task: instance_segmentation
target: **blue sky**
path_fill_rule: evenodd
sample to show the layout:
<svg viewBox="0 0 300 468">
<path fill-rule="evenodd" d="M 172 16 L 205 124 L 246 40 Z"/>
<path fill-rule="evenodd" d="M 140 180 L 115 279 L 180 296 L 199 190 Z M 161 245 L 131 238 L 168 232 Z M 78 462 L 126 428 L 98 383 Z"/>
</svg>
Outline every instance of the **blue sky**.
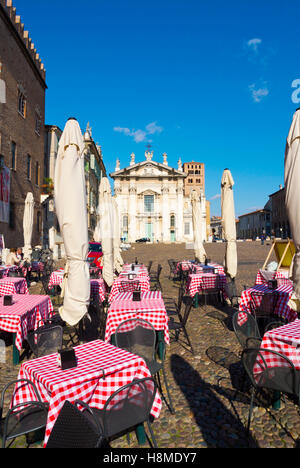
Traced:
<svg viewBox="0 0 300 468">
<path fill-rule="evenodd" d="M 220 181 L 224 167 L 229 167 L 235 180 L 235 204 L 237 216 L 264 206 L 270 194 L 276 191 L 283 182 L 285 142 L 294 111 L 299 105 L 300 74 L 299 17 L 299 1 L 257 0 L 152 0 L 91 0 L 84 2 L 77 0 L 13 0 L 14 4 L 39 53 L 46 68 L 47 93 L 46 98 L 46 123 L 59 125 L 63 130 L 67 117 L 76 116 L 83 130 L 89 121 L 94 140 L 102 146 L 105 164 L 108 172 L 113 172 L 118 157 L 122 168 L 129 164 L 131 151 L 136 154 L 136 161 L 143 161 L 146 146 L 150 141 L 156 162 L 163 162 L 162 152 L 167 152 L 169 165 L 177 167 L 177 160 L 205 162 L 206 168 L 206 198 L 211 201 L 211 215 L 220 215 Z"/>
</svg>

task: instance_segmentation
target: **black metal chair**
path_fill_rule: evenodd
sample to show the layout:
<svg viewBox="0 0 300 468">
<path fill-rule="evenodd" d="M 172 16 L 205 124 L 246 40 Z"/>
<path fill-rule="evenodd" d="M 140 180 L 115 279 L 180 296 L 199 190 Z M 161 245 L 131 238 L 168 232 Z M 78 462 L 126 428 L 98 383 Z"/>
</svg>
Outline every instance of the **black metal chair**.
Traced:
<svg viewBox="0 0 300 468">
<path fill-rule="evenodd" d="M 205 311 L 207 310 L 207 306 L 208 304 L 212 304 L 217 306 L 224 303 L 222 290 L 221 288 L 221 284 L 218 275 L 216 275 L 215 283 L 214 285 L 210 287 L 200 288 L 199 293 L 198 291 L 199 298 L 202 302 L 202 305 Z"/>
<path fill-rule="evenodd" d="M 251 291 L 250 295 L 251 299 L 250 304 L 251 312 L 255 317 L 257 321 L 261 334 L 263 334 L 267 326 L 270 322 L 274 321 L 274 318 L 278 319 L 275 314 L 276 307 L 279 295 L 276 291 L 271 292 L 255 291 Z"/>
<path fill-rule="evenodd" d="M 151 272 L 151 268 L 152 268 L 153 261 L 149 261 L 149 263 L 147 267 L 148 274 L 152 273 Z"/>
<path fill-rule="evenodd" d="M 160 276 L 162 269 L 162 268 L 161 264 L 158 264 L 158 267 L 156 273 L 150 273 L 150 286 L 154 288 L 154 290 L 158 290 L 162 291 L 162 287 L 160 281 Z"/>
<path fill-rule="evenodd" d="M 229 280 L 226 282 L 225 291 L 226 295 L 229 300 L 232 307 L 239 307 L 239 298 L 240 298 L 237 292 L 236 284 L 234 280 Z"/>
<path fill-rule="evenodd" d="M 65 448 L 69 449 L 82 448 L 98 448 L 104 445 L 105 441 L 102 432 L 101 426 L 99 423 L 95 428 L 95 424 L 90 421 L 75 405 L 66 400 L 56 420 L 49 437 L 46 448 Z"/>
<path fill-rule="evenodd" d="M 54 320 L 49 319 L 43 321 L 44 325 L 40 326 L 35 330 L 30 331 L 27 335 L 27 341 L 33 354 L 38 358 L 39 357 L 55 353 L 62 348 L 63 338 L 63 327 Z"/>
<path fill-rule="evenodd" d="M 186 329 L 186 325 L 193 305 L 193 298 L 189 296 L 184 296 L 182 291 L 179 293 L 182 294 L 181 298 L 178 300 L 181 300 L 180 304 L 180 308 L 178 310 L 178 321 L 175 321 L 173 316 L 169 316 L 168 328 L 169 326 L 169 331 L 175 331 L 175 338 L 177 342 L 179 340 L 179 336 L 181 331 L 183 332 L 187 341 L 189 347 L 190 347 L 192 354 L 194 354 L 194 351 Z M 182 317 L 181 310 L 181 306 L 184 300 L 185 308 L 183 316 Z"/>
<path fill-rule="evenodd" d="M 236 311 L 233 316 L 232 321 L 234 331 L 237 339 L 243 349 L 247 348 L 260 346 L 262 339 L 257 323 L 254 317 L 249 313 L 245 311 Z"/>
<path fill-rule="evenodd" d="M 300 370 L 296 370 L 292 362 L 285 356 L 273 350 L 260 348 L 246 348 L 242 354 L 242 363 L 249 378 L 252 386 L 251 399 L 248 419 L 247 432 L 250 429 L 251 419 L 254 402 L 254 399 L 259 390 L 265 389 L 290 394 L 297 396 L 299 404 L 300 403 L 299 396 Z M 272 361 L 272 365 L 268 364 Z"/>
<path fill-rule="evenodd" d="M 6 448 L 6 442 L 10 440 L 12 441 L 18 437 L 37 431 L 44 430 L 47 422 L 48 408 L 48 404 L 42 402 L 41 398 L 37 389 L 33 382 L 27 379 L 19 379 L 10 382 L 5 386 L 1 394 L 0 413 L 0 433 L 2 440 L 2 448 Z M 4 402 L 7 390 L 12 385 L 16 386 L 16 390 L 22 391 L 21 387 L 29 386 L 28 392 L 36 397 L 36 401 L 30 401 L 17 404 L 10 407 L 5 417 L 3 417 Z"/>
<path fill-rule="evenodd" d="M 174 259 L 168 259 L 169 269 L 170 269 L 169 274 L 169 280 L 174 279 L 176 276 L 177 278 L 177 265 Z"/>
<path fill-rule="evenodd" d="M 157 385 L 153 379 L 149 377 L 137 380 L 139 379 L 134 380 L 130 383 L 120 388 L 109 397 L 102 410 L 90 407 L 86 403 L 79 400 L 75 401 L 76 406 L 82 406 L 84 409 L 83 414 L 95 425 L 98 429 L 100 425 L 99 433 L 110 441 L 130 432 L 140 425 L 146 422 L 151 436 L 151 440 L 147 435 L 150 444 L 157 448 L 157 443 L 150 422 L 150 415 L 157 389 Z"/>
<path fill-rule="evenodd" d="M 159 390 L 163 399 L 167 405 L 171 413 L 174 413 L 174 411 L 165 369 L 164 368 L 165 348 L 165 344 L 159 341 L 155 330 L 151 323 L 143 319 L 135 318 L 124 321 L 120 323 L 115 332 L 115 338 L 116 346 L 142 357 L 145 361 L 151 373 L 152 377 L 157 377 L 157 382 Z M 162 371 L 167 392 L 169 403 L 166 399 L 163 392 L 160 377 L 160 371 Z M 163 348 L 163 354 L 160 363 L 156 358 L 159 348 Z"/>
<path fill-rule="evenodd" d="M 179 315 L 181 311 L 182 303 L 184 295 L 184 288 L 179 287 L 178 290 L 178 295 L 177 302 L 173 299 L 174 298 L 170 299 L 164 297 L 164 301 L 166 308 L 167 313 L 169 317 L 172 317 L 177 316 L 179 319 Z"/>
</svg>

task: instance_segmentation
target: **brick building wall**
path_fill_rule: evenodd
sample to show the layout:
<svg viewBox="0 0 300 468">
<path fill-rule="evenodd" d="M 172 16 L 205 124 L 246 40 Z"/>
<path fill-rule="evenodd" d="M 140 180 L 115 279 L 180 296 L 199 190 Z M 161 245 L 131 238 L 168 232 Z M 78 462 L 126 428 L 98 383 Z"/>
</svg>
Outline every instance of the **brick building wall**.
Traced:
<svg viewBox="0 0 300 468">
<path fill-rule="evenodd" d="M 187 174 L 187 176 L 184 181 L 184 195 L 189 196 L 192 190 L 196 190 L 198 194 L 205 194 L 205 168 L 204 163 L 200 163 L 192 161 L 193 162 L 188 162 L 184 163 L 183 167 L 183 171 Z"/>
<path fill-rule="evenodd" d="M 23 218 L 25 197 L 28 192 L 32 192 L 35 200 L 35 207 L 32 245 L 40 244 L 42 232 L 42 211 L 40 201 L 40 186 L 43 182 L 44 168 L 44 152 L 45 92 L 46 88 L 44 67 L 31 40 L 20 19 L 12 5 L 10 0 L 0 0 L 0 78 L 5 87 L 5 102 L 0 102 L 0 153 L 5 164 L 11 171 L 10 202 L 10 223 L 0 223 L 0 233 L 4 235 L 6 247 L 24 246 L 23 231 Z M 20 94 L 23 94 L 23 108 L 19 100 Z M 15 164 L 13 160 L 13 148 L 15 144 Z M 23 109 L 23 116 L 19 108 Z"/>
</svg>

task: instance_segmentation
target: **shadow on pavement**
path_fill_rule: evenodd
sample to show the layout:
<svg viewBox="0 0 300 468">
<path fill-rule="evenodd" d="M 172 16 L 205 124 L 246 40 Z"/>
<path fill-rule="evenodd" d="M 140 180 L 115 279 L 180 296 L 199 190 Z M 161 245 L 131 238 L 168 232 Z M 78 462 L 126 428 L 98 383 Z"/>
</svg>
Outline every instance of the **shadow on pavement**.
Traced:
<svg viewBox="0 0 300 468">
<path fill-rule="evenodd" d="M 175 380 L 185 397 L 189 405 L 198 426 L 206 443 L 208 448 L 248 448 L 246 447 L 256 448 L 257 445 L 251 435 L 247 435 L 246 429 L 238 417 L 231 412 L 214 393 L 214 387 L 205 381 L 193 367 L 180 356 L 175 354 L 171 356 L 171 369 Z"/>
</svg>

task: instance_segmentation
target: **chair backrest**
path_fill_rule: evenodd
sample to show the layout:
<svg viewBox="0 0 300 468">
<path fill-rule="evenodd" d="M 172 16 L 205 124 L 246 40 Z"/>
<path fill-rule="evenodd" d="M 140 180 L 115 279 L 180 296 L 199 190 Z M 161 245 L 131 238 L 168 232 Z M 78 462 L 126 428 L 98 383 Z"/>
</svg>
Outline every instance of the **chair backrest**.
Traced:
<svg viewBox="0 0 300 468">
<path fill-rule="evenodd" d="M 278 293 L 275 291 L 266 293 L 259 291 L 251 291 L 250 296 L 251 294 L 251 299 L 250 306 L 254 314 L 259 314 L 270 315 L 274 314 L 278 298 Z"/>
<path fill-rule="evenodd" d="M 296 372 L 294 365 L 287 357 L 271 349 L 259 348 L 246 348 L 242 354 L 242 362 L 247 373 L 252 383 L 256 387 L 262 387 L 296 395 L 299 399 L 299 372 Z"/>
<path fill-rule="evenodd" d="M 182 305 L 184 295 L 184 291 L 185 292 L 183 287 L 179 287 L 178 292 L 177 308 L 177 312 L 179 312 L 180 313 Z"/>
<path fill-rule="evenodd" d="M 31 380 L 22 378 L 20 379 L 16 379 L 9 382 L 5 385 L 1 393 L 0 408 L 0 420 L 2 416 L 4 405 L 6 398 L 6 393 L 11 386 L 14 386 L 14 392 L 11 398 L 11 410 L 15 407 L 14 399 L 15 395 L 18 391 L 23 391 L 24 388 L 27 387 L 26 390 L 27 394 L 30 395 L 31 400 L 23 404 L 23 406 L 31 404 L 32 401 L 36 401 L 42 403 L 40 395 L 35 385 Z"/>
<path fill-rule="evenodd" d="M 53 323 L 52 324 L 50 320 L 45 322 L 45 324 L 32 331 L 27 334 L 27 340 L 32 351 L 36 357 L 39 357 L 55 353 L 62 348 L 63 334 L 63 330 L 62 326 L 57 324 Z"/>
<path fill-rule="evenodd" d="M 115 332 L 115 336 L 116 346 L 126 350 L 143 358 L 147 361 L 151 362 L 155 360 L 156 333 L 154 328 L 151 323 L 143 319 L 137 318 L 131 318 L 120 323 Z"/>
<path fill-rule="evenodd" d="M 149 261 L 149 263 L 147 267 L 148 273 L 150 273 L 153 261 Z"/>
<path fill-rule="evenodd" d="M 144 422 L 148 420 L 150 415 L 157 389 L 156 384 L 152 378 L 148 377 L 141 379 L 137 379 L 117 390 L 106 402 L 103 409 L 103 416 L 104 434 L 109 437 L 115 434 L 122 433 L 128 429 Z"/>
<path fill-rule="evenodd" d="M 84 414 L 75 406 L 66 400 L 63 405 L 52 429 L 47 443 L 46 448 L 97 448 L 101 446 L 104 438 Z"/>
<path fill-rule="evenodd" d="M 193 298 L 189 296 L 184 296 L 184 300 L 182 297 L 182 301 L 184 301 L 185 307 L 183 316 L 182 321 L 185 326 L 187 322 L 193 305 Z"/>
<path fill-rule="evenodd" d="M 261 337 L 256 320 L 252 315 L 245 311 L 237 311 L 233 316 L 232 322 L 234 330 L 236 337 L 243 348 L 250 347 L 251 341 L 253 342 L 255 346 L 261 341 Z"/>
<path fill-rule="evenodd" d="M 120 292 L 131 292 L 140 290 L 140 283 L 138 280 L 130 281 L 125 281 L 125 280 L 120 282 L 119 291 Z"/>
<path fill-rule="evenodd" d="M 159 279 L 162 269 L 162 265 L 160 264 L 158 264 L 157 273 L 157 279 Z"/>
</svg>

